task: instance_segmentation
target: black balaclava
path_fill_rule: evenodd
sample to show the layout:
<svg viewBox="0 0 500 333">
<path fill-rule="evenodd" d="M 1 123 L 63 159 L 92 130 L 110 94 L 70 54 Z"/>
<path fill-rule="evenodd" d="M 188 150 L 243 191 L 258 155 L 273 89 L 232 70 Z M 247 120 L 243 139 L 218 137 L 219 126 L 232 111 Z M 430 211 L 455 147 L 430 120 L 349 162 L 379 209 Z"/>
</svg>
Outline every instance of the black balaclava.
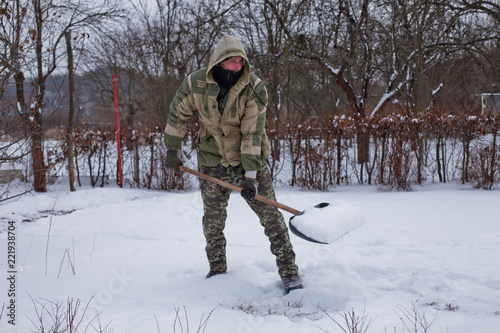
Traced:
<svg viewBox="0 0 500 333">
<path fill-rule="evenodd" d="M 240 78 L 244 68 L 237 72 L 232 71 L 223 69 L 220 65 L 213 66 L 213 77 L 216 83 L 219 85 L 220 89 L 217 99 L 218 101 L 226 96 L 230 89 Z"/>
</svg>

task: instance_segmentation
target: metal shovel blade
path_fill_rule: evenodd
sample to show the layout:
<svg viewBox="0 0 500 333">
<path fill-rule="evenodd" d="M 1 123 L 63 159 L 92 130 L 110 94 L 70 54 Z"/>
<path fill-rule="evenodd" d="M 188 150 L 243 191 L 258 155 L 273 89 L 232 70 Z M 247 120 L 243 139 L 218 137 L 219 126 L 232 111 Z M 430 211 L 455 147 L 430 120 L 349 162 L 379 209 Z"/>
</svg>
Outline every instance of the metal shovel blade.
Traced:
<svg viewBox="0 0 500 333">
<path fill-rule="evenodd" d="M 330 204 L 324 203 L 305 209 L 303 213 L 293 216 L 290 220 L 289 224 L 291 231 L 299 237 L 309 241 L 321 244 L 331 244 L 342 238 L 361 225 L 365 222 L 365 217 L 361 210 L 347 202 L 338 201 Z"/>
<path fill-rule="evenodd" d="M 293 234 L 294 234 L 298 237 L 307 241 L 320 244 L 329 244 L 329 243 L 321 241 L 314 239 L 313 238 L 306 235 L 297 229 L 297 228 L 293 223 L 293 219 L 297 216 L 303 215 L 304 211 L 291 217 L 289 221 L 289 228 Z M 316 208 L 320 209 L 326 207 L 330 205 L 329 203 L 324 202 L 314 206 Z"/>
</svg>

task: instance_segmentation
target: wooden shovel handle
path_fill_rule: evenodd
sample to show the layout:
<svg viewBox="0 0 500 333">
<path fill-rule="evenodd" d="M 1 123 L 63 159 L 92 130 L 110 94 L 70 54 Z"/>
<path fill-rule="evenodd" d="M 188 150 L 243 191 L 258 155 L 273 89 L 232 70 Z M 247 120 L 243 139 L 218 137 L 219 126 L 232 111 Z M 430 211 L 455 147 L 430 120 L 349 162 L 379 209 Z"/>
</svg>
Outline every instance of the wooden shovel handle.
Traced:
<svg viewBox="0 0 500 333">
<path fill-rule="evenodd" d="M 198 177 L 212 182 L 237 192 L 241 192 L 242 188 L 232 184 L 213 177 L 209 176 L 198 171 L 193 170 L 182 165 L 180 165 L 179 168 L 180 170 L 194 175 Z M 254 198 L 260 201 L 266 203 L 283 210 L 295 215 L 296 215 L 302 212 L 293 208 L 280 203 L 258 194 Z"/>
</svg>

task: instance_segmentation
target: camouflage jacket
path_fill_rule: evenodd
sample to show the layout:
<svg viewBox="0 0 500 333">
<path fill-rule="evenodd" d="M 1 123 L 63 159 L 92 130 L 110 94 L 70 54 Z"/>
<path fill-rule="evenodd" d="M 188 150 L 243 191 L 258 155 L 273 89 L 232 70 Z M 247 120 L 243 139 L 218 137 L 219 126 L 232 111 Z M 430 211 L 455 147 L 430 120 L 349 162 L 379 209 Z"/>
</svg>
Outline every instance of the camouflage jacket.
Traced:
<svg viewBox="0 0 500 333">
<path fill-rule="evenodd" d="M 198 163 L 204 166 L 213 167 L 221 164 L 226 167 L 242 164 L 245 171 L 251 171 L 260 169 L 269 155 L 270 150 L 265 128 L 267 101 L 267 91 L 264 82 L 251 72 L 247 57 L 243 47 L 239 40 L 231 36 L 225 36 L 217 44 L 211 57 L 208 67 L 199 70 L 186 77 L 177 92 L 170 105 L 167 123 L 164 136 L 167 149 L 172 150 L 180 150 L 186 130 L 186 120 L 193 115 L 193 111 L 197 109 L 199 118 L 201 124 L 197 139 Z M 227 99 L 221 115 L 217 98 L 220 89 L 212 75 L 212 68 L 226 59 L 235 56 L 242 56 L 245 60 L 242 75 L 234 86 L 229 90 Z"/>
</svg>

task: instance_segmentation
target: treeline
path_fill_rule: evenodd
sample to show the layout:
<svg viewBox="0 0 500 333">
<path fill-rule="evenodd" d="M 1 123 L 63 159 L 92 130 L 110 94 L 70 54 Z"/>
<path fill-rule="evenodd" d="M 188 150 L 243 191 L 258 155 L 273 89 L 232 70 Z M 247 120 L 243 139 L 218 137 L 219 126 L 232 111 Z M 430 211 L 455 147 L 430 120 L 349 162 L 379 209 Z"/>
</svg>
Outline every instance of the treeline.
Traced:
<svg viewBox="0 0 500 333">
<path fill-rule="evenodd" d="M 328 190 L 338 186 L 354 184 L 366 184 L 378 186 L 382 189 L 407 191 L 424 182 L 438 182 L 459 181 L 470 186 L 492 190 L 500 181 L 500 148 L 498 138 L 500 127 L 500 118 L 489 115 L 480 117 L 459 115 L 441 114 L 437 115 L 405 116 L 393 115 L 371 119 L 361 124 L 365 133 L 369 138 L 369 161 L 358 163 L 356 138 L 359 124 L 354 118 L 343 116 L 313 117 L 291 123 L 269 122 L 268 133 L 271 145 L 272 155 L 268 163 L 276 182 L 283 185 L 316 190 Z M 123 158 L 125 186 L 162 190 L 183 190 L 191 187 L 193 179 L 188 175 L 167 171 L 163 164 L 166 157 L 162 129 L 155 128 L 135 133 L 133 137 L 124 138 Z M 89 177 L 92 186 L 105 186 L 108 181 L 117 181 L 116 146 L 113 127 L 97 130 L 81 129 L 75 132 L 75 157 L 78 179 Z M 192 121 L 182 149 L 182 157 L 188 167 L 196 168 L 196 142 L 197 121 Z M 50 173 L 54 175 L 66 174 L 64 145 L 51 148 L 52 163 Z"/>
<path fill-rule="evenodd" d="M 253 71 L 266 82 L 269 95 L 268 114 L 273 123 L 293 125 L 331 117 L 344 117 L 354 123 L 347 132 L 354 137 L 356 156 L 350 158 L 356 162 L 351 168 L 362 183 L 384 183 L 394 176 L 386 164 L 387 142 L 379 147 L 379 134 L 369 125 L 394 112 L 416 119 L 434 115 L 444 109 L 458 115 L 480 115 L 480 93 L 500 93 L 500 4 L 492 1 L 476 0 L 401 1 L 397 0 L 272 0 L 258 1 L 236 0 L 185 0 L 131 1 L 105 0 L 97 2 L 90 0 L 0 0 L 0 37 L 4 46 L 0 51 L 0 130 L 12 143 L 29 138 L 30 172 L 34 190 L 44 191 L 51 157 L 43 149 L 48 131 L 58 127 L 70 140 L 73 129 L 83 123 L 92 131 L 114 124 L 112 75 L 117 74 L 120 120 L 125 136 L 151 128 L 164 128 L 166 120 L 166 110 L 182 79 L 189 73 L 207 64 L 214 45 L 225 34 L 235 35 L 241 39 L 247 51 Z M 323 188 L 348 174 L 336 167 L 322 172 L 333 175 L 321 180 L 310 179 L 312 188 Z M 282 143 L 275 145 L 275 154 L 281 149 L 299 163 L 302 152 L 300 145 L 284 150 L 282 138 Z M 424 177 L 424 156 L 417 143 L 417 160 L 418 182 Z M 434 174 L 446 179 L 448 165 L 440 162 Z M 0 148 L 0 166 L 12 160 L 5 149 Z M 294 168 L 293 184 L 301 184 L 301 168 Z M 74 78 L 75 100 L 70 100 L 69 77 Z M 75 58 L 67 72 L 70 55 Z M 315 142 L 315 136 L 306 139 Z"/>
</svg>

